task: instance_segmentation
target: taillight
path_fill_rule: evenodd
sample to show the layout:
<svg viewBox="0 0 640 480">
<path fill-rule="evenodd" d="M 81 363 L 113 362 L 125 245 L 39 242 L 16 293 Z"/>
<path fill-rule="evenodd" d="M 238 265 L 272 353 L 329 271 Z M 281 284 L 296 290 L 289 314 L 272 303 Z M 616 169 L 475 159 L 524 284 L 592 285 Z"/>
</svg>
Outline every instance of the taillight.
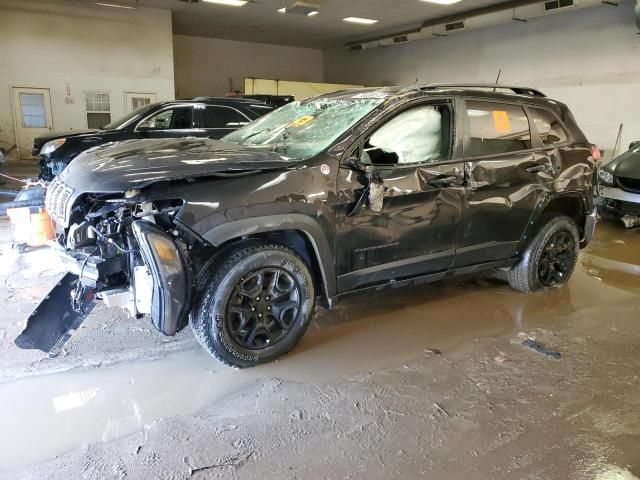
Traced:
<svg viewBox="0 0 640 480">
<path fill-rule="evenodd" d="M 601 159 L 601 152 L 598 146 L 594 144 L 591 146 L 591 150 L 592 156 L 595 162 L 599 162 Z"/>
</svg>

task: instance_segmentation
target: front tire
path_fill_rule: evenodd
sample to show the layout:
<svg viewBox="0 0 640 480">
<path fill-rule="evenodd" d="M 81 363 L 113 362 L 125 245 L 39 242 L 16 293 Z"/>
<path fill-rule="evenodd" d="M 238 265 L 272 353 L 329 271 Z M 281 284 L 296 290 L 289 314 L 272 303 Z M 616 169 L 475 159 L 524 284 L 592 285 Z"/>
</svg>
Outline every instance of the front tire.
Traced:
<svg viewBox="0 0 640 480">
<path fill-rule="evenodd" d="M 527 293 L 560 287 L 567 283 L 575 267 L 578 258 L 580 239 L 577 226 L 573 220 L 565 216 L 559 216 L 549 220 L 538 232 L 525 250 L 519 263 L 507 272 L 509 284 L 516 290 Z"/>
<path fill-rule="evenodd" d="M 310 322 L 315 307 L 315 290 L 310 270 L 303 260 L 288 248 L 274 244 L 252 243 L 232 250 L 224 263 L 217 265 L 208 280 L 191 323 L 195 335 L 201 345 L 218 360 L 228 365 L 241 368 L 251 367 L 277 359 L 293 349 L 305 332 Z"/>
</svg>

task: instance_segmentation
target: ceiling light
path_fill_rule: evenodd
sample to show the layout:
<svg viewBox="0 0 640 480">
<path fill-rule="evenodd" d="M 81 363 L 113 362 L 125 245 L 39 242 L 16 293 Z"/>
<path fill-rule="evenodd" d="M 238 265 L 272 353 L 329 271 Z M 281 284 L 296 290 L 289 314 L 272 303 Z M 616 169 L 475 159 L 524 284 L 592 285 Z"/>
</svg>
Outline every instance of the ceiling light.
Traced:
<svg viewBox="0 0 640 480">
<path fill-rule="evenodd" d="M 282 13 L 286 13 L 286 7 L 284 7 L 282 8 L 277 10 L 277 12 Z"/>
<path fill-rule="evenodd" d="M 378 22 L 378 20 L 364 18 L 356 17 L 345 17 L 347 18 L 343 18 L 343 21 L 351 23 L 362 24 L 371 25 L 369 24 L 374 24 Z"/>
<path fill-rule="evenodd" d="M 307 16 L 314 16 L 318 14 L 320 12 L 316 10 L 314 11 L 312 11 L 307 14 Z"/>
<path fill-rule="evenodd" d="M 117 8 L 126 9 L 137 10 L 136 6 L 125 5 L 109 3 L 97 2 L 92 2 L 96 5 L 106 7 Z"/>
<path fill-rule="evenodd" d="M 201 0 L 204 2 L 218 4 L 222 5 L 240 7 L 246 5 L 248 2 L 248 0 Z"/>
<path fill-rule="evenodd" d="M 462 0 L 422 0 L 420 1 L 431 3 L 445 5 L 451 5 L 457 3 L 458 3 Z"/>
</svg>

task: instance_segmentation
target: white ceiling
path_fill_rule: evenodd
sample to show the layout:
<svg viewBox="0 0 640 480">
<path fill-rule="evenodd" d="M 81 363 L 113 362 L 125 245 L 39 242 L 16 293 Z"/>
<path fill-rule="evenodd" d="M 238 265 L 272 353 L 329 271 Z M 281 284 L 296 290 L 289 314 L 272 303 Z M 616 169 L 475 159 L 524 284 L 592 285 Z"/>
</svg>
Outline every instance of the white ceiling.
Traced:
<svg viewBox="0 0 640 480">
<path fill-rule="evenodd" d="M 495 0 L 463 0 L 456 4 L 447 6 L 429 3 L 418 0 L 310 0 L 321 5 L 319 14 L 312 17 L 276 13 L 286 4 L 285 0 L 254 0 L 242 7 L 231 7 L 202 2 L 198 3 L 188 3 L 177 0 L 138 0 L 141 6 L 172 9 L 174 33 L 178 34 L 317 48 L 331 48 L 350 42 L 397 32 L 401 30 L 419 27 L 423 21 L 500 3 Z M 360 25 L 344 23 L 341 19 L 349 16 L 372 18 L 380 21 L 374 25 Z"/>
</svg>

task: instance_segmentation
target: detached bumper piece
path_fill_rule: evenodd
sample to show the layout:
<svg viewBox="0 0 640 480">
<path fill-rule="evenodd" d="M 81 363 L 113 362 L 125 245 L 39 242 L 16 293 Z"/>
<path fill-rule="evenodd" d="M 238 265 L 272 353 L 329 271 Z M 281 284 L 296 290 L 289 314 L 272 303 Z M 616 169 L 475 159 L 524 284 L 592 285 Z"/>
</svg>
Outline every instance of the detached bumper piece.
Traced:
<svg viewBox="0 0 640 480">
<path fill-rule="evenodd" d="M 94 307 L 93 290 L 82 289 L 79 293 L 76 289 L 78 277 L 71 273 L 67 273 L 53 288 L 30 315 L 23 331 L 15 340 L 15 344 L 22 349 L 35 349 L 40 350 L 53 356 L 57 354 L 66 341 L 70 338 L 72 330 L 76 330 Z"/>
<path fill-rule="evenodd" d="M 139 245 L 142 256 L 153 278 L 153 286 L 151 310 L 151 318 L 154 325 L 160 332 L 166 335 L 174 335 L 185 325 L 187 314 L 190 308 L 190 290 L 187 275 L 186 263 L 180 250 L 171 236 L 154 224 L 143 220 L 139 220 L 132 223 L 132 230 Z"/>
</svg>

